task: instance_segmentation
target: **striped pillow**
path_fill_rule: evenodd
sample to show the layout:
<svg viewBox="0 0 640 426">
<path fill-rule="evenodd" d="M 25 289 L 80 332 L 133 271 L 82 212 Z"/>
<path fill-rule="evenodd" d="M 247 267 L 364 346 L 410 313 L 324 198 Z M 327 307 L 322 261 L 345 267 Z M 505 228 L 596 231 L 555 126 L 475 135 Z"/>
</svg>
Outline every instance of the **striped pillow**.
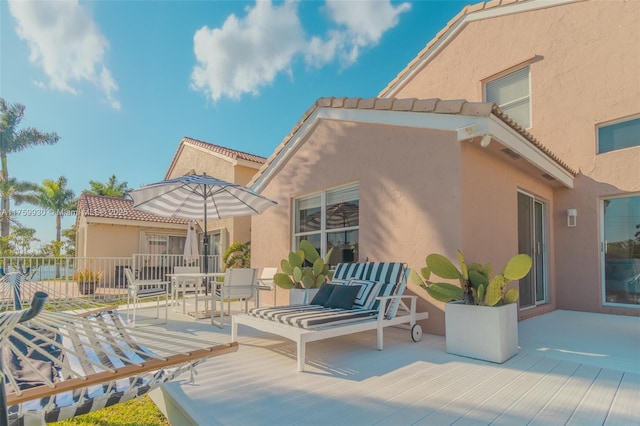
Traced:
<svg viewBox="0 0 640 426">
<path fill-rule="evenodd" d="M 361 286 L 360 290 L 356 296 L 356 298 L 353 304 L 353 309 L 372 309 L 372 305 L 373 305 L 377 296 L 381 285 L 379 282 L 366 280 L 351 279 L 348 284 L 350 286 Z"/>
</svg>

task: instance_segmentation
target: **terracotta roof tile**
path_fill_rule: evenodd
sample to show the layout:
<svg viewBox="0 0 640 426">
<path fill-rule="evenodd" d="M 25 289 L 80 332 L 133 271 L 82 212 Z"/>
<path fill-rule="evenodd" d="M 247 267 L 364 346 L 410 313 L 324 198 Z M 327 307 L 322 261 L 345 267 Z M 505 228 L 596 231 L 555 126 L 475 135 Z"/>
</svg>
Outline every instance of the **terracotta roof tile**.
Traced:
<svg viewBox="0 0 640 426">
<path fill-rule="evenodd" d="M 523 135 L 528 141 L 542 151 L 554 161 L 573 175 L 574 177 L 577 176 L 578 172 L 574 170 L 565 162 L 552 152 L 549 148 L 545 146 L 524 128 L 518 124 L 518 123 L 503 112 L 497 105 L 493 105 L 492 113 L 500 118 L 504 122 L 519 133 Z"/>
<path fill-rule="evenodd" d="M 118 198 L 89 194 L 81 194 L 78 201 L 77 214 L 82 214 L 87 217 L 94 217 L 138 221 L 177 224 L 187 224 L 188 220 L 180 218 L 172 218 L 164 217 L 133 209 L 133 201 L 130 199 Z"/>
<path fill-rule="evenodd" d="M 257 181 L 262 174 L 277 157 L 280 152 L 286 147 L 296 133 L 316 110 L 323 108 L 366 109 L 391 110 L 401 112 L 412 112 L 446 114 L 456 114 L 487 117 L 492 114 L 499 118 L 533 145 L 541 150 L 554 161 L 574 176 L 578 173 L 570 167 L 541 143 L 532 135 L 504 113 L 496 104 L 483 102 L 470 102 L 463 99 L 449 100 L 442 100 L 437 98 L 429 99 L 421 99 L 371 98 L 367 99 L 355 98 L 334 98 L 330 97 L 318 99 L 311 108 L 307 110 L 299 122 L 293 126 L 291 131 L 275 149 L 272 154 L 248 184 L 250 186 Z"/>
<path fill-rule="evenodd" d="M 402 69 L 394 79 L 390 81 L 387 85 L 379 94 L 380 97 L 386 97 L 391 89 L 410 72 L 419 64 L 423 57 L 430 52 L 431 48 L 435 45 L 456 25 L 469 14 L 483 10 L 503 6 L 514 3 L 524 2 L 532 0 L 492 0 L 490 1 L 482 2 L 466 6 L 443 27 L 436 35 L 433 39 L 429 41 L 425 47 Z"/>
<path fill-rule="evenodd" d="M 244 152 L 221 146 L 202 141 L 188 137 L 184 137 L 180 143 L 186 143 L 206 149 L 226 156 L 235 160 L 240 159 L 244 160 L 258 163 L 262 164 L 266 161 L 265 157 L 260 156 Z"/>
</svg>

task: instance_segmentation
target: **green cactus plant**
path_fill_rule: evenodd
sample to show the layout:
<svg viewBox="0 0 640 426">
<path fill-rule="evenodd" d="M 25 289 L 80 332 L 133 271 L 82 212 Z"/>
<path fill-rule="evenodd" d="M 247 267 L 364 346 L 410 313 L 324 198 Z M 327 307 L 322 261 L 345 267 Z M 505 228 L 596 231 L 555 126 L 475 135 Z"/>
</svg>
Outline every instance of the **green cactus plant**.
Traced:
<svg viewBox="0 0 640 426">
<path fill-rule="evenodd" d="M 331 256 L 332 248 L 323 259 L 314 246 L 307 240 L 300 241 L 300 249 L 294 252 L 290 252 L 286 259 L 282 259 L 280 265 L 281 272 L 274 275 L 274 283 L 278 286 L 284 289 L 302 289 L 319 288 L 329 277 L 329 265 L 328 260 Z"/>
<path fill-rule="evenodd" d="M 439 254 L 429 254 L 426 259 L 426 267 L 419 269 L 422 277 L 412 270 L 411 277 L 412 281 L 424 288 L 430 296 L 439 301 L 446 302 L 463 300 L 466 304 L 472 304 L 488 306 L 496 306 L 505 304 L 514 303 L 519 299 L 519 290 L 512 288 L 506 289 L 507 283 L 526 277 L 532 266 L 532 258 L 525 254 L 519 254 L 511 258 L 501 273 L 492 276 L 492 264 L 467 263 L 461 251 L 457 250 L 457 256 L 460 267 L 456 267 L 448 258 Z M 430 282 L 431 274 L 446 279 L 459 280 L 459 286 L 444 282 Z"/>
</svg>

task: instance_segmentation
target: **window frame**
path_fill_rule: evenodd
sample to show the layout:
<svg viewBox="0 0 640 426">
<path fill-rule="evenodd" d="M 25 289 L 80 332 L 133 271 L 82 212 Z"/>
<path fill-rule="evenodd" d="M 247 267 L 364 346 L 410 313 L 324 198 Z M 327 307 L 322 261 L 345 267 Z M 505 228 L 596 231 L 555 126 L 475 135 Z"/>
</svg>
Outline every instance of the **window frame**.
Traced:
<svg viewBox="0 0 640 426">
<path fill-rule="evenodd" d="M 625 147 L 621 148 L 617 148 L 605 151 L 601 151 L 600 146 L 600 133 L 601 129 L 608 127 L 617 125 L 622 123 L 631 122 L 637 120 L 640 126 L 640 115 L 633 115 L 635 116 L 626 117 L 596 125 L 595 129 L 596 147 L 596 155 L 606 154 L 611 152 L 615 152 L 627 149 L 640 147 L 640 136 L 638 139 L 638 144 Z"/>
<path fill-rule="evenodd" d="M 303 239 L 308 236 L 313 235 L 320 235 L 320 254 L 322 257 L 326 256 L 327 250 L 327 235 L 340 232 L 360 231 L 359 220 L 357 226 L 347 226 L 339 228 L 327 228 L 327 205 L 328 193 L 347 190 L 351 189 L 357 191 L 358 211 L 359 214 L 359 203 L 360 199 L 359 182 L 353 182 L 348 184 L 327 188 L 317 192 L 298 197 L 292 200 L 292 233 L 291 246 L 295 252 L 298 248 L 298 239 Z M 320 230 L 305 231 L 297 232 L 299 213 L 299 209 L 298 204 L 300 201 L 312 199 L 319 196 L 320 200 L 319 206 L 321 215 Z M 359 234 L 358 240 L 355 244 L 359 244 Z M 353 261 L 357 262 L 358 258 Z"/>
<path fill-rule="evenodd" d="M 615 292 L 612 289 L 607 287 L 607 268 L 606 264 L 608 251 L 608 244 L 606 232 L 606 209 L 605 205 L 607 201 L 619 200 L 629 198 L 640 198 L 640 193 L 634 192 L 624 194 L 603 196 L 599 198 L 599 217 L 600 249 L 600 279 L 601 305 L 604 307 L 629 308 L 640 309 L 640 304 L 636 303 L 626 303 L 615 300 L 608 300 L 607 291 Z"/>
<path fill-rule="evenodd" d="M 487 89 L 489 85 L 514 74 L 521 72 L 526 69 L 527 81 L 527 96 L 516 98 L 500 104 L 496 103 L 511 119 L 516 119 L 505 110 L 505 106 L 507 107 L 515 105 L 527 99 L 529 104 L 528 113 L 528 123 L 518 123 L 524 128 L 528 129 L 532 128 L 533 117 L 531 81 L 531 69 L 530 64 L 526 64 L 526 65 L 506 71 L 488 79 L 483 82 L 483 98 L 485 102 L 493 102 L 488 100 Z"/>
</svg>

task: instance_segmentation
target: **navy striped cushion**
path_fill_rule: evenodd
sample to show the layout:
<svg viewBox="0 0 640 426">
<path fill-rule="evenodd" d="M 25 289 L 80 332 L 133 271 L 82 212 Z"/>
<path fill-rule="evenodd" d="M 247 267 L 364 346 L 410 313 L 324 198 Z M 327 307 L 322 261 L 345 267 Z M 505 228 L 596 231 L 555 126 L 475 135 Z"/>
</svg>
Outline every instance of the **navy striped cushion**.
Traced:
<svg viewBox="0 0 640 426">
<path fill-rule="evenodd" d="M 292 305 L 290 306 L 285 306 L 266 308 L 254 308 L 249 311 L 249 315 L 274 321 L 302 328 L 310 328 L 315 326 L 330 325 L 375 317 L 377 312 L 372 310 L 358 309 L 354 309 L 350 310 L 327 308 L 317 305 Z"/>
<path fill-rule="evenodd" d="M 396 286 L 396 283 L 385 283 L 381 285 L 381 286 L 377 296 L 389 296 L 393 294 Z M 371 309 L 378 310 L 379 305 L 380 301 L 378 300 L 374 300 Z M 385 312 L 389 305 L 389 302 L 387 302 L 387 307 L 385 308 Z"/>
<path fill-rule="evenodd" d="M 342 263 L 337 265 L 336 269 L 333 276 L 333 279 L 336 279 L 348 281 L 350 278 L 362 279 L 366 263 Z"/>
</svg>

